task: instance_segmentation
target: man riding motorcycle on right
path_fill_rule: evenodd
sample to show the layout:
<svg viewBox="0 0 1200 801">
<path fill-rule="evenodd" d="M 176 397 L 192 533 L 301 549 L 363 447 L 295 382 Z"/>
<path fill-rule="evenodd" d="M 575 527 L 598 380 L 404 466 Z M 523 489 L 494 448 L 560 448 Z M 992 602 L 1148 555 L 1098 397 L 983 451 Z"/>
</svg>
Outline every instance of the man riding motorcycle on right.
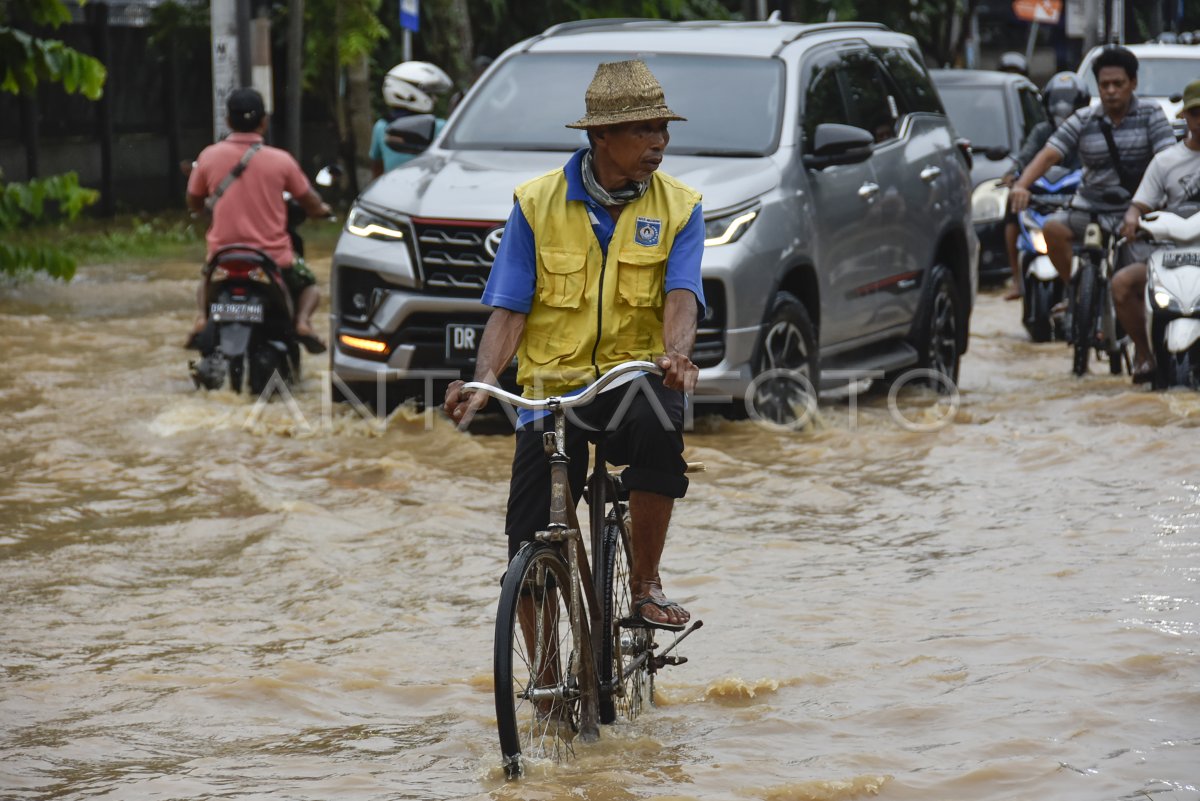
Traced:
<svg viewBox="0 0 1200 801">
<path fill-rule="evenodd" d="M 1183 93 L 1183 105 L 1179 114 L 1187 123 L 1186 139 L 1157 154 L 1149 166 L 1125 216 L 1121 234 L 1131 239 L 1136 235 L 1140 217 L 1148 212 L 1200 200 L 1200 79 L 1188 84 Z M 1144 296 L 1147 280 L 1147 265 L 1144 258 L 1118 272 L 1112 282 L 1112 292 L 1119 320 L 1132 339 L 1135 349 L 1134 383 L 1143 383 L 1151 380 L 1155 364 L 1146 329 Z"/>
<path fill-rule="evenodd" d="M 1029 206 L 1031 185 L 1050 168 L 1077 153 L 1083 168 L 1083 181 L 1070 209 L 1053 214 L 1043 228 L 1049 257 L 1065 286 L 1070 285 L 1074 242 L 1083 238 L 1092 211 L 1099 211 L 1100 225 L 1109 233 L 1116 233 L 1122 222 L 1126 205 L 1115 208 L 1101 199 L 1108 189 L 1123 188 L 1131 198 L 1154 154 L 1175 144 L 1175 138 L 1162 108 L 1156 103 L 1141 103 L 1134 93 L 1137 85 L 1138 59 L 1131 51 L 1119 46 L 1106 47 L 1091 64 L 1099 89 L 1100 105 L 1079 110 L 1059 127 L 1013 185 L 1009 198 L 1011 211 L 1019 213 Z M 1137 243 L 1127 247 L 1120 259 L 1121 264 L 1144 260 L 1139 254 L 1145 248 Z"/>
</svg>

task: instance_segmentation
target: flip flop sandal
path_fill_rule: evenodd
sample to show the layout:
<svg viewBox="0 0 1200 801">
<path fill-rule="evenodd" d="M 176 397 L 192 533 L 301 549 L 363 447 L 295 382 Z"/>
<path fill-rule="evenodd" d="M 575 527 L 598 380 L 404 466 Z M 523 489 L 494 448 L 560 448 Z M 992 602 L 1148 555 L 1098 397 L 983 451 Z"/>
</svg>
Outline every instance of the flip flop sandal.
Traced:
<svg viewBox="0 0 1200 801">
<path fill-rule="evenodd" d="M 651 604 L 661 610 L 676 609 L 686 612 L 681 605 L 672 601 L 660 602 L 651 597 L 647 597 L 635 603 L 633 607 L 634 619 L 639 624 L 654 628 L 672 631 L 681 631 L 686 627 L 687 623 L 675 624 L 657 621 L 645 617 L 641 610 L 647 604 Z"/>
<path fill-rule="evenodd" d="M 296 334 L 295 338 L 297 342 L 301 343 L 310 354 L 319 354 L 325 352 L 328 347 L 318 339 L 315 334 Z"/>
</svg>

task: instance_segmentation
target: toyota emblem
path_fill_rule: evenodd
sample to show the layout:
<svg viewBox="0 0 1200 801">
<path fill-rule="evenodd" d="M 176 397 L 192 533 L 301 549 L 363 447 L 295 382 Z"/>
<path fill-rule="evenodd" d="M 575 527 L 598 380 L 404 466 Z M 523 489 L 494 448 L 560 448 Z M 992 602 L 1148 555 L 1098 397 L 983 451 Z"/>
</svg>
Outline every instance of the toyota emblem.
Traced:
<svg viewBox="0 0 1200 801">
<path fill-rule="evenodd" d="M 484 249 L 490 258 L 495 259 L 504 231 L 504 227 L 503 226 L 492 229 L 487 235 L 484 240 Z"/>
</svg>

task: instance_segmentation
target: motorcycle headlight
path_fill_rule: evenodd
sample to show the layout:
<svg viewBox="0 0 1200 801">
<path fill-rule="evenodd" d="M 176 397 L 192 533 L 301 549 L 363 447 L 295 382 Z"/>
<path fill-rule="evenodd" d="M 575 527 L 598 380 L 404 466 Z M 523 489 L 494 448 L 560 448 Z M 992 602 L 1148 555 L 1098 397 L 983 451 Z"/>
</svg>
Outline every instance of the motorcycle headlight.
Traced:
<svg viewBox="0 0 1200 801">
<path fill-rule="evenodd" d="M 355 235 L 370 238 L 393 241 L 404 239 L 406 235 L 404 229 L 396 223 L 381 216 L 368 211 L 359 206 L 354 206 L 347 217 L 346 230 Z"/>
<path fill-rule="evenodd" d="M 1044 232 L 1040 229 L 1030 229 L 1030 237 L 1035 250 L 1039 254 L 1044 255 L 1048 253 Z"/>
<path fill-rule="evenodd" d="M 1021 213 L 1020 218 L 1022 224 L 1036 253 L 1043 255 L 1048 253 L 1044 233 L 1037 220 L 1031 212 L 1027 209 Z"/>
<path fill-rule="evenodd" d="M 737 241 L 748 229 L 759 213 L 759 209 L 756 207 L 749 209 L 705 220 L 705 239 L 704 243 L 706 247 L 723 245 Z"/>
<path fill-rule="evenodd" d="M 1003 220 L 1006 212 L 1009 192 L 1008 187 L 1002 186 L 999 179 L 993 179 L 980 184 L 974 190 L 972 194 L 972 215 L 974 223 L 991 223 Z"/>
<path fill-rule="evenodd" d="M 1151 296 L 1156 307 L 1163 310 L 1169 309 L 1175 300 L 1172 294 L 1163 288 L 1159 287 L 1154 289 Z"/>
</svg>

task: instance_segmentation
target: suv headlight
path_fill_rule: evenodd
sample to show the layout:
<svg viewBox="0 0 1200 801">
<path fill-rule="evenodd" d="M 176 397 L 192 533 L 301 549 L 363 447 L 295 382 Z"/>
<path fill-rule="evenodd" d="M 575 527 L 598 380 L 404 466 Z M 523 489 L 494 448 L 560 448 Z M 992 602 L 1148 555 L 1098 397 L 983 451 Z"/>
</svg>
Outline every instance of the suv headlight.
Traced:
<svg viewBox="0 0 1200 801">
<path fill-rule="evenodd" d="M 736 241 L 746 232 L 758 215 L 759 207 L 755 206 L 751 208 L 742 210 L 705 220 L 705 238 L 704 245 L 708 247 L 728 244 Z"/>
<path fill-rule="evenodd" d="M 346 230 L 355 235 L 365 237 L 391 241 L 404 239 L 406 235 L 404 229 L 396 223 L 381 216 L 365 210 L 360 206 L 354 206 L 347 217 Z"/>
<path fill-rule="evenodd" d="M 975 188 L 972 194 L 972 217 L 974 223 L 991 223 L 1003 220 L 1006 212 L 1009 193 L 1008 187 L 1002 186 L 999 179 L 993 179 L 982 183 Z"/>
</svg>

